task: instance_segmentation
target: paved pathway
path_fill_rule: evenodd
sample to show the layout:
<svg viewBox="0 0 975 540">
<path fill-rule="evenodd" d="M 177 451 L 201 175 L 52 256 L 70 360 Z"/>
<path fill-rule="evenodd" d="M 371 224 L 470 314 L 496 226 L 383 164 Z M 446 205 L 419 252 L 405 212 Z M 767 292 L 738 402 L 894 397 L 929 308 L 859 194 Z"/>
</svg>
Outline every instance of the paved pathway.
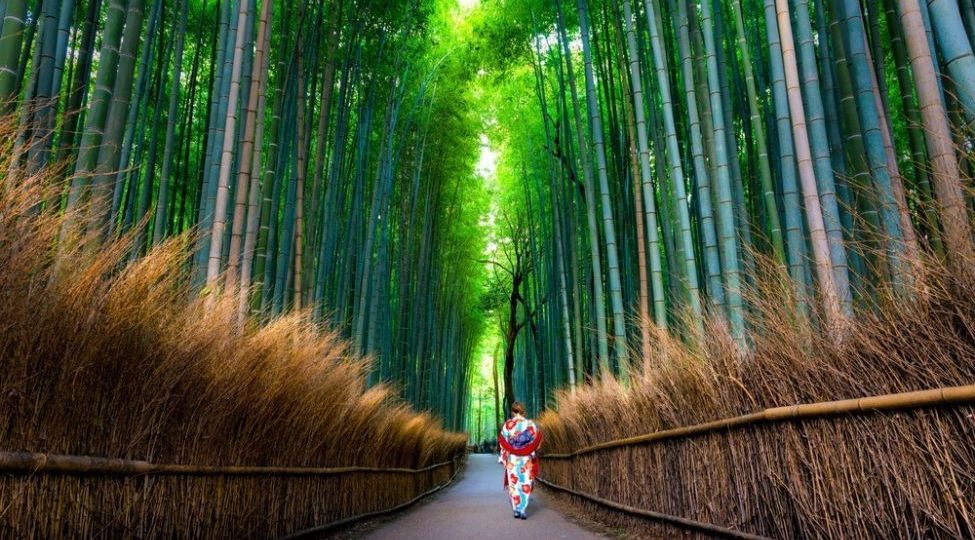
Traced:
<svg viewBox="0 0 975 540">
<path fill-rule="evenodd" d="M 500 538 L 512 538 L 587 540 L 603 538 L 569 521 L 551 507 L 543 494 L 536 490 L 529 503 L 527 520 L 513 519 L 507 496 L 502 487 L 502 470 L 494 455 L 477 454 L 469 456 L 467 468 L 457 479 L 456 483 L 414 509 L 406 511 L 401 517 L 372 533 L 368 538 L 378 540 L 448 540 L 496 540 Z"/>
</svg>

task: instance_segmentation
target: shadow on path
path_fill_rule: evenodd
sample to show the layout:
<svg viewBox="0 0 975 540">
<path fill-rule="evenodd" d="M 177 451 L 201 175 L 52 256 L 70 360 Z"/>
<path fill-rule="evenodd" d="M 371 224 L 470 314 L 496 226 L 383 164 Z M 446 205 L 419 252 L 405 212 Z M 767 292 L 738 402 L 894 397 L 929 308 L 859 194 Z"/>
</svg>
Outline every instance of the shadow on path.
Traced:
<svg viewBox="0 0 975 540">
<path fill-rule="evenodd" d="M 423 505 L 407 511 L 397 519 L 372 532 L 367 538 L 375 540 L 436 540 L 440 539 L 493 540 L 500 538 L 523 538 L 585 540 L 604 538 L 571 522 L 557 512 L 540 491 L 536 491 L 529 503 L 527 520 L 514 520 L 506 493 L 502 487 L 502 470 L 494 455 L 475 454 L 469 456 L 466 469 L 454 484 Z"/>
</svg>

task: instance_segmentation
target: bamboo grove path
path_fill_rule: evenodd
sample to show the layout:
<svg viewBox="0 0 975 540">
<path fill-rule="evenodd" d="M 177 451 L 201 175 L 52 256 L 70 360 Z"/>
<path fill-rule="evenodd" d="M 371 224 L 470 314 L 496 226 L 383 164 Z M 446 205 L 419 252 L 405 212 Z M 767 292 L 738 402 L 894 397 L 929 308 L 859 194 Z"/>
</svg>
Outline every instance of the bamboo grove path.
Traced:
<svg viewBox="0 0 975 540">
<path fill-rule="evenodd" d="M 428 502 L 409 511 L 371 534 L 368 538 L 372 540 L 435 540 L 439 539 L 492 540 L 499 538 L 534 538 L 582 540 L 604 538 L 572 523 L 554 509 L 541 491 L 536 491 L 529 506 L 529 520 L 517 520 L 512 517 L 506 496 L 501 487 L 501 470 L 494 455 L 475 454 L 469 456 L 466 469 L 456 483 Z"/>
</svg>

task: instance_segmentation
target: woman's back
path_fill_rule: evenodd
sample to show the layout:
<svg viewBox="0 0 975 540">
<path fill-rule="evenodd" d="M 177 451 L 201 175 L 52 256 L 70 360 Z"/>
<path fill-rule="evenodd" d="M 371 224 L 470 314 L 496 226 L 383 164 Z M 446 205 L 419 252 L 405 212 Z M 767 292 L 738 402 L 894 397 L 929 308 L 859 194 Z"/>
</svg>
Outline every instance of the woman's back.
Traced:
<svg viewBox="0 0 975 540">
<path fill-rule="evenodd" d="M 535 452 L 541 444 L 541 434 L 534 422 L 524 416 L 524 407 L 517 401 L 512 407 L 512 417 L 506 421 L 499 435 L 500 460 L 505 466 L 504 484 L 508 492 L 515 518 L 526 519 L 526 510 L 538 469 L 538 461 Z"/>
<path fill-rule="evenodd" d="M 521 442 L 522 446 L 526 445 L 538 432 L 534 422 L 520 415 L 516 415 L 506 421 L 502 430 L 502 436 L 509 440 L 512 445 L 516 445 L 514 441 Z"/>
</svg>

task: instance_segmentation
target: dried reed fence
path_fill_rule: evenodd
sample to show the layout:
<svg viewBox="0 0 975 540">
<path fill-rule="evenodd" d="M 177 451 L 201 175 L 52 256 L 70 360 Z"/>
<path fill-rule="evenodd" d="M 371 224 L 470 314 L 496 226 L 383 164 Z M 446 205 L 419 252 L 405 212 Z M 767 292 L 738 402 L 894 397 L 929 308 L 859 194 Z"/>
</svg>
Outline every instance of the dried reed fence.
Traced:
<svg viewBox="0 0 975 540">
<path fill-rule="evenodd" d="M 0 471 L 8 476 L 8 481 L 20 480 L 24 511 L 40 518 L 27 531 L 16 525 L 4 528 L 5 537 L 97 536 L 122 537 L 168 536 L 200 538 L 205 537 L 304 537 L 331 530 L 365 518 L 377 516 L 404 508 L 448 485 L 459 471 L 459 455 L 448 461 L 418 469 L 367 467 L 322 468 L 241 466 L 199 466 L 176 464 L 155 464 L 141 461 L 11 452 L 0 452 Z M 43 503 L 50 492 L 61 493 L 77 492 L 78 498 L 75 504 L 46 507 Z M 208 493 L 215 504 L 197 504 L 194 508 L 180 509 L 178 501 L 195 492 L 194 497 L 204 498 Z M 76 524 L 98 522 L 99 518 L 112 520 L 97 528 L 76 529 Z M 123 504 L 118 508 L 104 506 L 106 493 Z M 40 517 L 37 512 L 50 511 L 50 518 Z M 353 509 L 342 512 L 350 503 Z"/>
<path fill-rule="evenodd" d="M 37 187 L 58 185 L 51 178 L 11 179 L 0 161 L 0 376 L 0 445 L 6 465 L 0 470 L 0 538 L 156 537 L 271 538 L 398 506 L 449 481 L 465 448 L 466 437 L 443 431 L 437 419 L 411 411 L 383 387 L 366 388 L 367 363 L 353 357 L 340 336 L 321 330 L 299 313 L 263 326 L 238 324 L 234 300 L 221 298 L 208 308 L 206 298 L 193 297 L 185 282 L 186 238 L 179 238 L 132 262 L 127 238 L 96 245 L 83 239 L 70 245 L 60 242 L 63 219 L 43 209 L 54 193 Z M 322 470 L 346 466 L 336 474 Z M 105 461 L 70 456 L 98 456 Z"/>
<path fill-rule="evenodd" d="M 791 310 L 786 285 L 778 289 L 766 282 L 750 295 L 754 309 L 749 353 L 740 354 L 722 324 L 710 323 L 706 338 L 685 344 L 658 334 L 653 357 L 644 359 L 643 373 L 626 389 L 608 376 L 593 386 L 559 396 L 559 410 L 544 413 L 539 421 L 547 436 L 542 479 L 573 503 L 612 526 L 623 526 L 641 537 L 669 538 L 688 530 L 692 535 L 752 538 L 975 538 L 975 307 L 975 287 L 964 275 L 927 260 L 919 271 L 916 290 L 906 299 L 880 290 L 881 302 L 858 312 L 840 343 L 820 334 L 809 321 Z"/>
</svg>

